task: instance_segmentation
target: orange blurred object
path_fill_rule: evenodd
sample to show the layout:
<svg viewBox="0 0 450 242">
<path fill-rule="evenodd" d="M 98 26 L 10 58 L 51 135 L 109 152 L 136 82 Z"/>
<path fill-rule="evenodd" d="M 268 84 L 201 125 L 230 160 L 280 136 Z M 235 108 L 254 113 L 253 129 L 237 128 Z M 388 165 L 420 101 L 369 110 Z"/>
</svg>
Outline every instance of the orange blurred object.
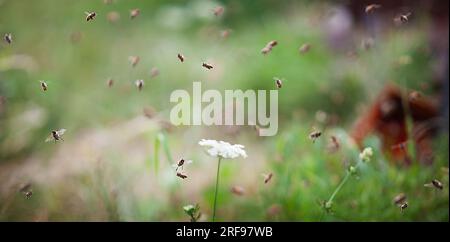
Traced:
<svg viewBox="0 0 450 242">
<path fill-rule="evenodd" d="M 416 156 L 419 161 L 424 164 L 431 164 L 433 160 L 432 137 L 439 125 L 439 111 L 438 106 L 431 98 L 426 97 L 415 91 L 410 92 L 402 91 L 399 87 L 392 85 L 388 85 L 382 91 L 374 102 L 369 108 L 367 112 L 358 119 L 353 128 L 351 135 L 359 146 L 361 147 L 364 140 L 370 134 L 375 133 L 380 136 L 384 152 L 398 163 L 408 165 L 412 162 L 408 147 L 409 142 L 413 142 L 416 149 Z M 411 118 L 412 124 L 412 130 L 407 130 L 407 118 Z"/>
</svg>

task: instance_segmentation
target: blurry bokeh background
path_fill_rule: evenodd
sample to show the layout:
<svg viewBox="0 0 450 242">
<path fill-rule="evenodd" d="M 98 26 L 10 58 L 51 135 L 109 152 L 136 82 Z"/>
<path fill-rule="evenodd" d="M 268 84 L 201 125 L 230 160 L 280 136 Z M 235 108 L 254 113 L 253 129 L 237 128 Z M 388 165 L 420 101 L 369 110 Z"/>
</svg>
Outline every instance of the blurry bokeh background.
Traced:
<svg viewBox="0 0 450 242">
<path fill-rule="evenodd" d="M 409 150 L 413 164 L 406 165 L 394 160 L 382 148 L 382 142 L 376 132 L 365 137 L 363 145 L 374 147 L 375 157 L 342 190 L 335 199 L 333 213 L 323 215 L 320 203 L 328 198 L 345 174 L 348 164 L 356 161 L 359 150 L 349 135 L 357 119 L 366 114 L 374 101 L 387 85 L 394 85 L 405 92 L 416 91 L 436 104 L 443 124 L 448 122 L 448 1 L 377 1 L 383 7 L 368 15 L 363 10 L 369 1 L 281 1 L 275 0 L 241 1 L 194 0 L 190 1 L 142 0 L 112 0 L 111 4 L 100 0 L 39 0 L 0 0 L 0 34 L 12 33 L 12 44 L 0 42 L 0 221 L 188 221 L 181 206 L 199 203 L 204 220 L 210 220 L 214 190 L 216 160 L 208 156 L 197 143 L 202 138 L 216 139 L 245 145 L 249 158 L 223 161 L 218 208 L 218 220 L 237 221 L 400 221 L 448 221 L 448 126 L 439 124 L 439 132 L 431 137 L 432 163 L 424 166 L 415 155 L 414 146 Z M 201 81 L 203 89 L 275 90 L 274 76 L 284 79 L 279 94 L 279 131 L 275 137 L 259 137 L 253 127 L 201 126 L 171 127 L 168 122 L 171 91 L 178 89 L 192 90 L 192 81 Z M 177 177 L 170 165 L 181 158 L 195 160 L 187 169 L 190 178 L 183 180 Z M 44 142 L 50 131 L 59 128 L 67 129 L 63 143 Z M 406 193 L 409 207 L 403 213 L 393 202 L 394 196 Z M 272 39 L 280 43 L 267 55 L 261 55 L 261 49 Z M 337 152 L 328 152 L 330 136 L 338 137 L 340 148 Z M 398 14 L 412 12 L 407 23 L 396 24 L 393 20 Z M 442 190 L 423 187 L 435 178 L 445 184 Z M 18 190 L 28 182 L 34 194 L 28 199 Z M 323 136 L 313 143 L 308 136 L 313 129 L 323 130 Z M 96 19 L 86 23 L 84 11 L 96 11 Z M 234 186 L 241 186 L 246 192 L 240 196 L 229 191 Z M 274 173 L 272 181 L 265 185 L 261 173 Z M 139 92 L 133 82 L 138 79 L 146 81 L 143 90 Z M 132 68 L 129 56 L 140 56 L 140 62 Z M 131 20 L 130 10 L 140 8 L 140 15 Z M 200 66 L 202 62 L 211 63 L 215 68 L 208 71 Z M 215 16 L 214 11 L 219 5 L 225 9 L 221 16 Z M 41 91 L 39 80 L 46 80 L 48 91 Z M 303 44 L 310 44 L 309 52 L 298 53 Z M 183 64 L 175 57 L 181 52 L 187 59 Z M 111 88 L 106 84 L 109 78 L 115 81 Z"/>
</svg>

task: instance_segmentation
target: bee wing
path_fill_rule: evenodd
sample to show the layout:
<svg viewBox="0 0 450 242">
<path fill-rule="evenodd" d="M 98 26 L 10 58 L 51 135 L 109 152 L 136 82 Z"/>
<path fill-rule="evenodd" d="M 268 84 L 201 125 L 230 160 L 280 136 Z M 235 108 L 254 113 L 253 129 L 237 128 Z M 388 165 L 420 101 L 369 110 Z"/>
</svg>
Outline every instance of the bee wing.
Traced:
<svg viewBox="0 0 450 242">
<path fill-rule="evenodd" d="M 176 169 L 178 168 L 178 164 L 174 163 L 176 164 L 172 164 L 171 167 L 174 167 L 172 168 Z"/>
<path fill-rule="evenodd" d="M 188 160 L 184 162 L 186 163 L 184 164 L 190 164 L 194 161 L 190 160 Z"/>
<path fill-rule="evenodd" d="M 61 129 L 57 131 L 58 135 L 61 136 L 66 132 L 66 129 Z"/>
<path fill-rule="evenodd" d="M 424 187 L 432 188 L 435 186 L 431 183 L 426 183 L 428 184 L 424 184 Z"/>
<path fill-rule="evenodd" d="M 49 142 L 53 140 L 54 140 L 53 136 L 51 133 L 45 140 L 45 142 Z"/>
</svg>

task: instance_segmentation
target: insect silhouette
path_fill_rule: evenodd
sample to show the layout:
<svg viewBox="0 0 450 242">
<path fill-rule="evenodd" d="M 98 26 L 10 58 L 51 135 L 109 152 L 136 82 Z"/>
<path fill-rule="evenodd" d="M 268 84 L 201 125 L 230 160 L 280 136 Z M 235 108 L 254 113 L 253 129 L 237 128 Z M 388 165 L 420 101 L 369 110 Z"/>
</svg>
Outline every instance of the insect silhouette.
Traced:
<svg viewBox="0 0 450 242">
<path fill-rule="evenodd" d="M 264 183 L 267 184 L 270 180 L 271 182 L 272 176 L 273 178 L 273 173 L 269 173 L 267 174 L 263 173 L 262 175 L 264 178 Z"/>
<path fill-rule="evenodd" d="M 209 70 L 213 68 L 213 66 L 207 63 L 203 63 L 202 66 Z"/>
<path fill-rule="evenodd" d="M 381 8 L 381 5 L 379 4 L 369 4 L 371 5 L 367 5 L 365 8 L 365 13 L 368 14 L 373 12 L 377 9 Z"/>
<path fill-rule="evenodd" d="M 176 163 L 171 166 L 176 169 L 175 170 L 177 173 L 180 167 L 183 170 L 184 165 L 191 164 L 192 162 L 192 160 L 187 160 L 187 161 L 183 159 L 181 159 Z"/>
<path fill-rule="evenodd" d="M 4 35 L 4 39 L 6 43 L 11 44 L 12 42 L 12 34 L 11 33 L 7 33 Z"/>
<path fill-rule="evenodd" d="M 42 90 L 45 91 L 49 90 L 48 89 L 48 86 L 46 82 L 44 81 L 40 81 L 40 85 Z"/>
<path fill-rule="evenodd" d="M 95 13 L 97 12 L 85 12 L 86 16 L 86 21 L 88 22 L 94 20 L 97 14 Z"/>
<path fill-rule="evenodd" d="M 177 56 L 180 61 L 183 62 L 184 62 L 185 58 L 182 54 L 179 53 Z"/>
<path fill-rule="evenodd" d="M 140 92 L 142 90 L 144 85 L 144 81 L 142 80 L 136 80 L 135 84 L 137 87 Z"/>
<path fill-rule="evenodd" d="M 140 15 L 140 9 L 132 9 L 130 12 L 130 18 L 133 19 Z"/>
<path fill-rule="evenodd" d="M 435 179 L 434 178 L 431 182 L 424 185 L 426 187 L 430 187 L 434 188 L 433 187 L 439 190 L 443 190 L 443 186 L 442 182 L 438 181 L 440 180 Z"/>
<path fill-rule="evenodd" d="M 54 140 L 56 144 L 57 141 L 65 141 L 62 138 L 63 135 L 66 131 L 66 129 L 61 129 L 59 130 L 52 130 L 50 135 L 46 138 L 45 142 L 48 142 Z"/>
</svg>

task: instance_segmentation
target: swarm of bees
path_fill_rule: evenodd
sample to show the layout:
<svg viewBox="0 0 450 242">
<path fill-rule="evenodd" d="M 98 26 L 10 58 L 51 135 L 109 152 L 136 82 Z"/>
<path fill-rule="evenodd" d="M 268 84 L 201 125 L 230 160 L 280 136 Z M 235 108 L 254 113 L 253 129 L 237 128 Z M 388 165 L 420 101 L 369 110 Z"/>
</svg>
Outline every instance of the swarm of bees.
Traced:
<svg viewBox="0 0 450 242">
<path fill-rule="evenodd" d="M 311 49 L 311 45 L 307 43 L 306 43 L 302 45 L 301 45 L 299 49 L 299 53 L 301 54 L 305 54 L 306 53 Z"/>
<path fill-rule="evenodd" d="M 264 179 L 264 183 L 266 184 L 271 181 L 272 177 L 273 177 L 273 173 L 267 173 L 269 174 L 262 173 L 264 174 L 260 174 L 262 175 Z"/>
<path fill-rule="evenodd" d="M 443 186 L 442 182 L 438 181 L 440 180 L 435 179 L 434 178 L 431 182 L 424 185 L 425 187 L 429 187 L 434 188 L 439 190 L 443 190 Z"/>
<path fill-rule="evenodd" d="M 86 21 L 88 22 L 94 20 L 97 14 L 95 13 L 97 12 L 85 12 L 86 16 Z"/>
<path fill-rule="evenodd" d="M 221 16 L 224 12 L 225 8 L 224 10 L 224 7 L 220 6 L 218 6 L 213 9 L 213 14 L 217 17 Z"/>
<path fill-rule="evenodd" d="M 236 195 L 239 196 L 241 196 L 245 194 L 245 189 L 243 187 L 239 186 L 234 186 L 231 188 L 231 192 Z"/>
<path fill-rule="evenodd" d="M 184 62 L 185 58 L 182 54 L 179 53 L 177 56 L 180 61 L 183 62 Z"/>
<path fill-rule="evenodd" d="M 144 81 L 141 79 L 138 80 L 137 81 L 136 79 L 135 84 L 139 91 L 140 91 L 142 90 L 144 85 Z"/>
<path fill-rule="evenodd" d="M 47 83 L 44 81 L 40 81 L 40 85 L 42 90 L 45 91 L 47 91 L 48 87 Z"/>
<path fill-rule="evenodd" d="M 114 83 L 114 80 L 111 78 L 110 77 L 107 81 L 107 85 L 108 87 L 112 87 Z"/>
<path fill-rule="evenodd" d="M 365 8 L 365 13 L 368 14 L 373 12 L 377 9 L 381 8 L 381 5 L 379 4 L 369 4 L 371 5 L 367 5 Z"/>
<path fill-rule="evenodd" d="M 33 194 L 33 192 L 31 188 L 31 183 L 26 183 L 24 184 L 20 187 L 19 192 L 23 194 L 24 195 L 26 199 L 30 199 Z"/>
<path fill-rule="evenodd" d="M 130 18 L 133 19 L 140 15 L 140 9 L 134 9 L 130 10 Z"/>
<path fill-rule="evenodd" d="M 265 55 L 266 54 L 267 54 L 272 51 L 273 47 L 274 47 L 279 43 L 275 40 L 273 40 L 268 43 L 267 44 L 261 51 L 261 53 Z"/>
<path fill-rule="evenodd" d="M 202 63 L 202 67 L 203 67 L 209 70 L 213 68 L 213 66 L 207 63 Z"/>
<path fill-rule="evenodd" d="M 7 33 L 4 35 L 4 39 L 6 43 L 11 44 L 12 42 L 12 34 L 11 33 Z"/>
<path fill-rule="evenodd" d="M 129 60 L 131 64 L 133 68 L 134 67 L 139 63 L 140 59 L 140 57 L 138 56 L 131 56 L 130 55 Z"/>
</svg>

